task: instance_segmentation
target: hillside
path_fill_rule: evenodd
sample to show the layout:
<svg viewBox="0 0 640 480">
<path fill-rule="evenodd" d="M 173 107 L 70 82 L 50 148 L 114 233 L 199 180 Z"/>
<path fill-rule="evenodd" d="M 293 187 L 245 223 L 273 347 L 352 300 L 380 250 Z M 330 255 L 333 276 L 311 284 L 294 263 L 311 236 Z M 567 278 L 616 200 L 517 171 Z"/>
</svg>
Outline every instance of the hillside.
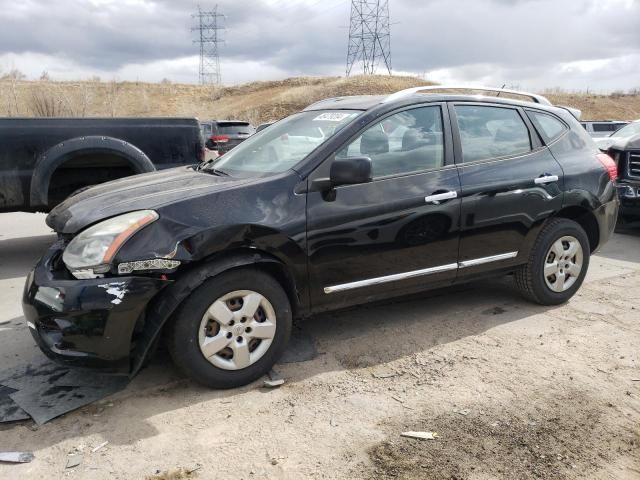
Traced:
<svg viewBox="0 0 640 480">
<path fill-rule="evenodd" d="M 293 78 L 280 81 L 254 82 L 238 86 L 220 87 L 164 83 L 112 82 L 87 81 L 73 82 L 0 80 L 0 116 L 195 116 L 202 119 L 213 118 L 230 118 L 247 119 L 256 124 L 279 118 L 304 107 L 315 101 L 332 96 L 367 94 L 383 94 L 414 86 L 431 83 L 418 78 L 378 76 L 368 77 L 359 76 L 348 78 L 333 77 L 311 78 Z M 583 93 L 569 93 L 557 91 L 544 92 L 554 103 L 573 106 L 582 110 L 584 119 L 640 119 L 640 94 L 622 94 L 598 95 Z"/>
</svg>

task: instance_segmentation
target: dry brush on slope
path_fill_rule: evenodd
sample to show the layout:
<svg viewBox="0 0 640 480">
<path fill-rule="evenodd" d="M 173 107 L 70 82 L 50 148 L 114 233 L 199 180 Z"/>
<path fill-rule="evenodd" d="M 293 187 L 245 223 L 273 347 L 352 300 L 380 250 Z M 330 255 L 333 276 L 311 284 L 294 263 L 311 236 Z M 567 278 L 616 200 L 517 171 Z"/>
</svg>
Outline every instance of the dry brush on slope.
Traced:
<svg viewBox="0 0 640 480">
<path fill-rule="evenodd" d="M 330 77 L 309 77 L 293 78 L 277 81 L 263 81 L 225 87 L 162 83 L 81 81 L 71 82 L 60 82 L 47 80 L 31 81 L 9 78 L 0 81 L 0 116 L 178 116 L 195 116 L 202 119 L 218 118 L 245 119 L 256 124 L 281 118 L 318 100 L 334 96 L 390 93 L 406 88 L 431 83 L 415 77 L 357 76 L 352 78 Z M 554 103 L 573 106 L 582 110 L 586 119 L 640 119 L 640 97 L 639 93 L 602 95 L 583 93 L 571 93 L 556 90 L 545 92 Z"/>
</svg>

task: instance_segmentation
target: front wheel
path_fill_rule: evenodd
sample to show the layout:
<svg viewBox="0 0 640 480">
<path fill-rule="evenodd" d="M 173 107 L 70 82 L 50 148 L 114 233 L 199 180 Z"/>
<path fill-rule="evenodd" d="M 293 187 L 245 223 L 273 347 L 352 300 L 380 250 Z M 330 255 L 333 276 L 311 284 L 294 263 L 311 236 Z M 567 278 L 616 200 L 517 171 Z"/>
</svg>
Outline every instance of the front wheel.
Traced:
<svg viewBox="0 0 640 480">
<path fill-rule="evenodd" d="M 530 300 L 543 305 L 556 305 L 566 302 L 574 295 L 581 285 L 587 272 L 590 258 L 590 247 L 588 238 L 583 228 L 577 223 L 569 219 L 559 218 L 549 221 L 539 234 L 532 250 L 527 264 L 521 267 L 515 274 L 516 284 L 523 295 Z"/>
<path fill-rule="evenodd" d="M 169 350 L 177 366 L 196 382 L 212 388 L 232 388 L 247 384 L 268 372 L 284 351 L 290 336 L 292 321 L 291 307 L 286 293 L 277 281 L 263 272 L 252 269 L 241 269 L 223 273 L 207 281 L 190 295 L 183 303 L 170 326 L 168 338 Z"/>
</svg>

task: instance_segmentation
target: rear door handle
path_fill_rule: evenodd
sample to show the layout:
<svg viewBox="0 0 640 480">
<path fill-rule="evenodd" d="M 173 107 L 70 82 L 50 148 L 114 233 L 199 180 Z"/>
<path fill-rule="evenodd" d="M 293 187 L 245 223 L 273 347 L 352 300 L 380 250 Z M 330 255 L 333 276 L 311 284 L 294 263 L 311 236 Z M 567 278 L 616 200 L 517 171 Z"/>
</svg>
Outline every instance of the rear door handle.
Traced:
<svg viewBox="0 0 640 480">
<path fill-rule="evenodd" d="M 434 204 L 438 205 L 442 201 L 457 198 L 457 191 L 450 191 L 442 193 L 427 196 L 425 198 L 425 202 Z"/>
<path fill-rule="evenodd" d="M 539 177 L 534 179 L 534 183 L 537 184 L 546 184 L 556 182 L 559 180 L 559 177 L 555 175 L 543 175 Z"/>
</svg>

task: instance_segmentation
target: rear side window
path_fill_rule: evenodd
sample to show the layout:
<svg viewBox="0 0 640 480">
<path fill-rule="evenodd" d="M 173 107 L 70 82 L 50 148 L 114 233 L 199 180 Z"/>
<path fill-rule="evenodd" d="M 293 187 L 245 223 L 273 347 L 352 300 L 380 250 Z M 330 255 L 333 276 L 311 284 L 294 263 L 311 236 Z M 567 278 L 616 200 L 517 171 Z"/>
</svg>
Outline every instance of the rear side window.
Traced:
<svg viewBox="0 0 640 480">
<path fill-rule="evenodd" d="M 523 154 L 532 151 L 529 131 L 517 110 L 508 108 L 484 106 L 456 105 L 455 110 L 458 121 L 463 158 L 463 162 L 469 162 Z"/>
<path fill-rule="evenodd" d="M 542 137 L 546 144 L 550 143 L 562 135 L 567 129 L 564 123 L 550 115 L 539 112 L 527 111 L 528 114 L 532 122 Z"/>
</svg>

